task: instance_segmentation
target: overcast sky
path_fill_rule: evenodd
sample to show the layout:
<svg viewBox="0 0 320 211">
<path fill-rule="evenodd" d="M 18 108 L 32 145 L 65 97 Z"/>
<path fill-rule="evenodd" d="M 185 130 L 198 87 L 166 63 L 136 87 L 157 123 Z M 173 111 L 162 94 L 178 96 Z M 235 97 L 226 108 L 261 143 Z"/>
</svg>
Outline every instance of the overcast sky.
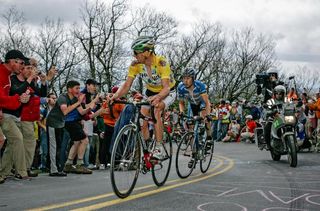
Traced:
<svg viewBox="0 0 320 211">
<path fill-rule="evenodd" d="M 294 70 L 299 65 L 307 65 L 309 68 L 316 69 L 320 72 L 320 0 L 156 0 L 131 0 L 133 6 L 141 6 L 148 4 L 160 11 L 165 11 L 177 19 L 180 25 L 180 30 L 187 31 L 191 24 L 196 21 L 205 19 L 221 23 L 226 30 L 238 29 L 249 26 L 253 28 L 256 32 L 261 32 L 265 34 L 272 34 L 277 40 L 276 53 L 284 69 Z M 37 25 L 47 16 L 54 18 L 61 17 L 64 21 L 72 23 L 79 19 L 79 8 L 83 1 L 81 0 L 0 0 L 0 12 L 9 5 L 14 5 L 23 10 L 29 23 Z"/>
</svg>

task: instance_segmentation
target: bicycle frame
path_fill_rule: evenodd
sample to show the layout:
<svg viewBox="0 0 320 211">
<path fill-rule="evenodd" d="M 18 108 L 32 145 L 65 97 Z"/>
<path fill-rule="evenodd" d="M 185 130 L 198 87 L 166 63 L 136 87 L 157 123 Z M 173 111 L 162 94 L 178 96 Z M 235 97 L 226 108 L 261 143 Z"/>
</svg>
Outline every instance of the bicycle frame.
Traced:
<svg viewBox="0 0 320 211">
<path fill-rule="evenodd" d="M 131 120 L 130 119 L 130 123 L 135 129 L 135 131 L 138 130 L 137 134 L 136 132 L 137 137 L 134 137 L 134 140 L 137 140 L 139 145 L 142 147 L 143 156 L 143 160 L 147 169 L 145 170 L 150 170 L 153 166 L 154 165 L 158 163 L 158 161 L 150 161 L 151 156 L 151 152 L 150 152 L 146 143 L 141 133 L 141 128 L 140 119 L 142 119 L 145 121 L 152 121 L 156 124 L 156 120 L 154 116 L 152 106 L 151 109 L 151 117 L 145 116 L 141 113 L 141 106 L 145 105 L 148 106 L 149 106 L 149 104 L 139 103 L 132 103 L 120 102 L 116 101 L 116 103 L 130 104 L 134 105 L 134 111 L 135 113 L 133 121 Z M 146 171 L 141 171 L 144 173 L 146 173 Z"/>
</svg>

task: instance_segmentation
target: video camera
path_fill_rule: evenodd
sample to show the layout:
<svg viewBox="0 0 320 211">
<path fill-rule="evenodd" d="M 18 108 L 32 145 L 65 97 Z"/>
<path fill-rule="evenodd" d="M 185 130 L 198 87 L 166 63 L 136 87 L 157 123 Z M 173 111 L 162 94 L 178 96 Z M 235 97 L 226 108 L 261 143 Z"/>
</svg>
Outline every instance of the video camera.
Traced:
<svg viewBox="0 0 320 211">
<path fill-rule="evenodd" d="M 268 83 L 269 79 L 269 75 L 266 73 L 258 73 L 260 74 L 256 74 L 256 84 L 259 85 L 266 85 Z"/>
</svg>

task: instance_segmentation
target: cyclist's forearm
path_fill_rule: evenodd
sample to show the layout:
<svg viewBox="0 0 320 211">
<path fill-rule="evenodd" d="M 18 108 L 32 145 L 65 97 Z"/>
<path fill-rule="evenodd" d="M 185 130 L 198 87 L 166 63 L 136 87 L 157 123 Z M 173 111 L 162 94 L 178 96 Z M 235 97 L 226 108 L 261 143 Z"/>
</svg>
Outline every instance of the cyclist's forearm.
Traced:
<svg viewBox="0 0 320 211">
<path fill-rule="evenodd" d="M 114 94 L 115 96 L 115 98 L 119 98 L 123 96 L 128 93 L 128 92 L 130 88 L 131 87 L 123 86 Z"/>
<path fill-rule="evenodd" d="M 179 104 L 179 110 L 180 112 L 184 112 L 185 106 L 183 101 L 180 101 Z"/>
<path fill-rule="evenodd" d="M 124 84 L 120 87 L 114 95 L 115 97 L 114 96 L 115 100 L 117 98 L 119 98 L 125 95 L 126 94 L 127 94 L 131 87 L 133 80 L 133 78 L 128 77 Z"/>
<path fill-rule="evenodd" d="M 169 79 L 162 79 L 162 84 L 163 88 L 162 89 L 157 95 L 159 95 L 161 98 L 162 99 L 166 98 L 169 94 L 170 92 Z"/>
<path fill-rule="evenodd" d="M 164 87 L 158 94 L 161 98 L 162 99 L 166 98 L 170 92 L 170 88 L 168 87 Z"/>
</svg>

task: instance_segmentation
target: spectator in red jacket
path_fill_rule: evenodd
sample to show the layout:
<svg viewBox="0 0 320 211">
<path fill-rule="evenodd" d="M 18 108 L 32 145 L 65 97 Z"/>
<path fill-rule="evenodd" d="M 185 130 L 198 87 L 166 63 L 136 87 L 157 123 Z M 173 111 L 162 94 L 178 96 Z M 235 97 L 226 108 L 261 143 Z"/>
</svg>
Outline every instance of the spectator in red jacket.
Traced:
<svg viewBox="0 0 320 211">
<path fill-rule="evenodd" d="M 247 143 L 253 142 L 252 141 L 254 137 L 254 131 L 257 126 L 255 121 L 253 119 L 252 115 L 247 115 L 246 118 L 246 125 L 242 133 L 241 134 L 241 138 L 242 140 L 246 140 Z"/>
<path fill-rule="evenodd" d="M 19 176 L 18 178 L 27 178 L 27 174 L 25 160 L 24 148 L 22 138 L 16 139 L 16 130 L 19 130 L 16 126 L 16 120 L 14 116 L 4 114 L 1 126 L 3 132 L 7 139 L 7 145 L 4 154 L 2 158 L 2 164 L 0 172 L 0 183 L 8 174 L 9 176 L 12 166 L 14 165 Z M 4 109 L 15 110 L 19 108 L 22 103 L 26 103 L 29 101 L 30 95 L 24 93 L 19 96 L 18 94 L 11 96 L 9 94 L 11 86 L 10 75 L 13 73 L 20 73 L 24 66 L 24 62 L 27 58 L 18 50 L 10 50 L 5 56 L 5 63 L 0 64 L 0 109 Z"/>
</svg>

